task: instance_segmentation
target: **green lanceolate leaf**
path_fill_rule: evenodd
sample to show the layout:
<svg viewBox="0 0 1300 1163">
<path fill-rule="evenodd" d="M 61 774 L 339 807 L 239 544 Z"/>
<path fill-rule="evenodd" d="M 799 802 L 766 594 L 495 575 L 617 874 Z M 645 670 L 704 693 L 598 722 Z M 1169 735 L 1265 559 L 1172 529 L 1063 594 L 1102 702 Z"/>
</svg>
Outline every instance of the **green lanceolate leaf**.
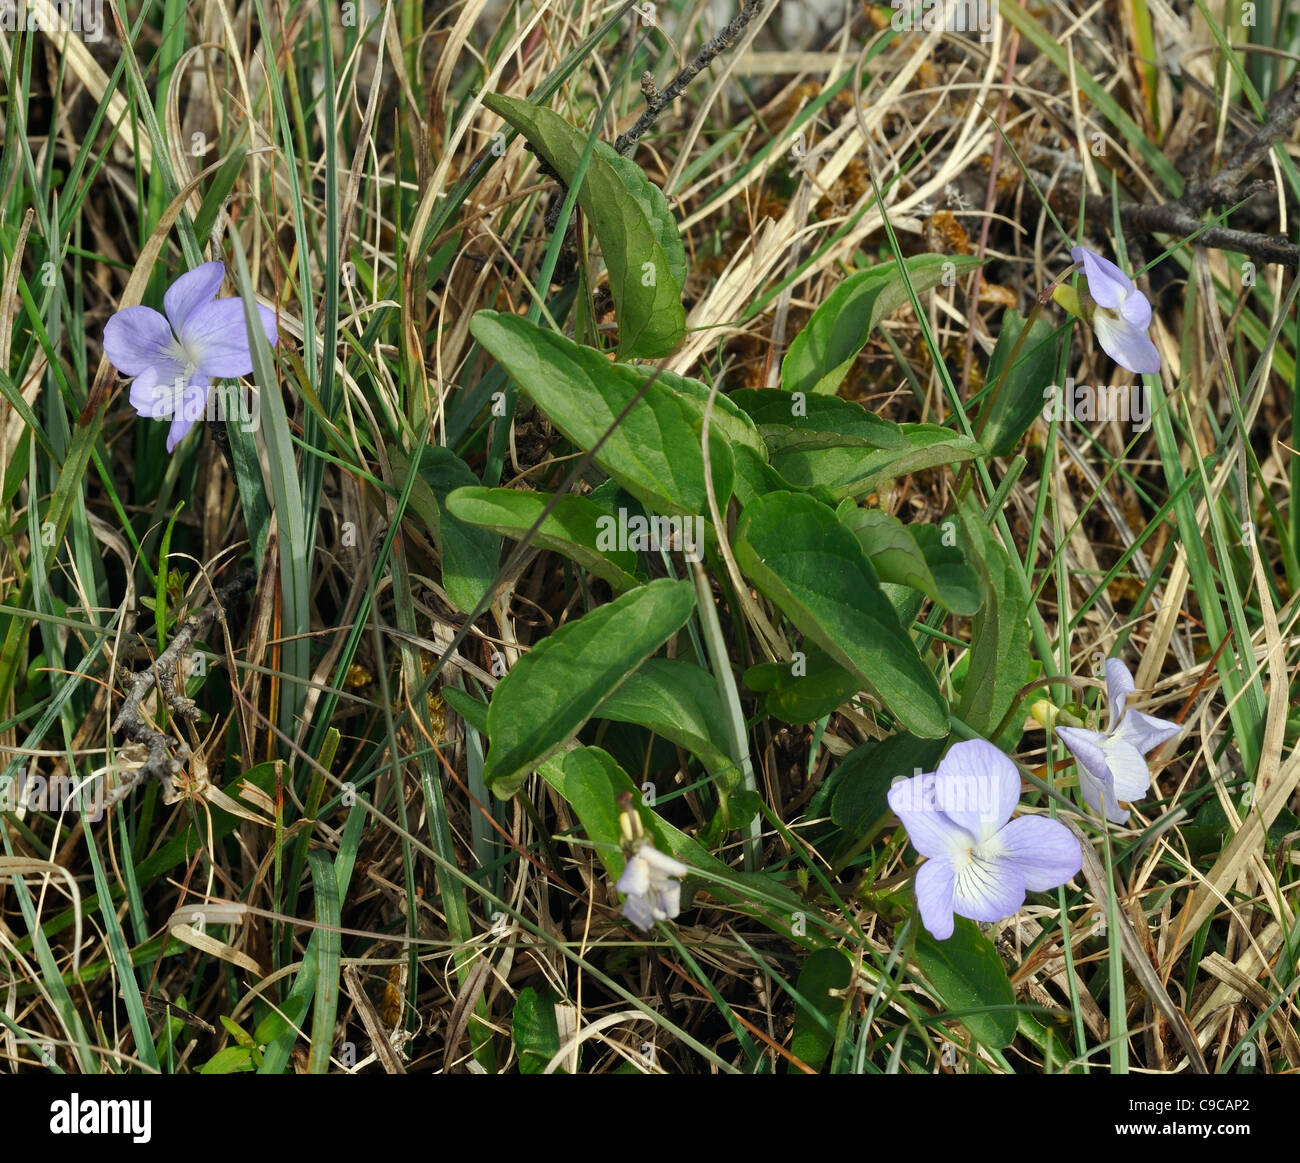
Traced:
<svg viewBox="0 0 1300 1163">
<path fill-rule="evenodd" d="M 724 717 L 714 678 L 699 666 L 687 661 L 655 657 L 648 659 L 596 711 L 595 718 L 639 724 L 698 756 L 711 773 L 719 776 L 736 768 L 729 756 L 723 727 Z"/>
<path fill-rule="evenodd" d="M 878 579 L 855 537 L 838 521 L 833 511 L 804 494 L 774 493 L 757 499 L 743 511 L 736 531 L 735 552 L 740 567 L 806 636 L 816 642 L 838 663 L 853 672 L 905 727 L 920 736 L 933 737 L 948 733 L 948 709 L 935 680 L 881 590 Z"/>
<path fill-rule="evenodd" d="M 834 397 L 793 393 L 778 389 L 742 389 L 729 394 L 733 403 L 748 413 L 772 453 L 836 447 L 908 450 L 909 446 L 901 425 L 880 417 L 855 402 Z"/>
<path fill-rule="evenodd" d="M 595 155 L 609 164 L 618 175 L 645 215 L 655 239 L 663 250 L 669 265 L 669 272 L 679 288 L 685 283 L 687 274 L 687 259 L 685 249 L 667 198 L 659 187 L 653 183 L 635 161 L 619 154 L 606 142 L 596 142 Z"/>
<path fill-rule="evenodd" d="M 801 969 L 796 988 L 801 1007 L 796 1014 L 790 1050 L 809 1067 L 820 1069 L 834 1046 L 836 1030 L 841 1012 L 851 1002 L 844 992 L 852 979 L 853 967 L 849 957 L 839 949 L 820 949 L 810 955 Z"/>
<path fill-rule="evenodd" d="M 557 998 L 550 990 L 540 993 L 532 987 L 527 987 L 520 992 L 513 1011 L 512 1032 L 521 1074 L 541 1074 L 560 1049 L 560 1040 L 555 1008 Z"/>
<path fill-rule="evenodd" d="M 456 488 L 479 485 L 479 481 L 465 463 L 445 447 L 425 447 L 419 464 L 418 475 L 410 493 L 409 508 L 425 527 L 439 549 L 442 565 L 442 582 L 449 599 L 461 612 L 471 612 L 494 581 L 500 550 L 500 539 L 494 532 L 465 523 L 447 509 L 447 498 Z M 390 444 L 388 454 L 399 490 L 412 471 L 412 462 L 400 448 Z"/>
<path fill-rule="evenodd" d="M 487 724 L 490 743 L 484 771 L 485 783 L 502 798 L 512 795 L 536 766 L 572 738 L 598 707 L 648 656 L 684 625 L 694 608 L 694 593 L 690 583 L 661 579 L 626 594 L 561 627 L 522 657 L 496 687 L 489 707 Z"/>
<path fill-rule="evenodd" d="M 959 615 L 971 615 L 978 609 L 982 600 L 978 575 L 966 559 L 964 551 L 956 539 L 957 528 L 953 521 L 943 521 L 936 525 L 915 523 L 906 527 L 921 552 L 934 583 L 937 600 L 952 612 Z"/>
<path fill-rule="evenodd" d="M 487 713 L 490 705 L 475 698 L 467 692 L 448 685 L 443 687 L 441 693 L 446 703 L 472 728 L 480 734 L 486 736 L 488 729 Z"/>
<path fill-rule="evenodd" d="M 564 555 L 592 574 L 605 580 L 619 593 L 642 584 L 633 573 L 637 567 L 637 555 L 632 552 L 615 548 L 600 550 L 608 531 L 601 521 L 612 522 L 614 518 L 589 497 L 562 496 L 532 538 L 532 544 Z M 458 520 L 519 540 L 532 528 L 552 498 L 550 494 L 503 488 L 466 487 L 449 494 L 446 507 Z"/>
<path fill-rule="evenodd" d="M 519 317 L 485 310 L 475 314 L 470 330 L 573 445 L 591 451 L 644 386 L 638 370 L 613 363 L 595 351 Z M 708 511 L 702 448 L 702 409 L 695 397 L 676 393 L 666 382 L 654 381 L 595 453 L 595 461 L 632 495 L 657 512 L 681 515 L 705 515 Z M 709 445 L 714 488 L 720 510 L 731 496 L 734 468 L 724 425 L 711 424 Z"/>
<path fill-rule="evenodd" d="M 597 146 L 589 161 L 577 198 L 596 235 L 609 272 L 609 282 L 620 327 L 620 355 L 624 358 L 652 358 L 668 354 L 685 335 L 685 314 L 681 301 L 681 281 L 673 273 L 685 271 L 684 251 L 672 224 L 661 192 L 656 200 L 648 179 L 634 177 L 627 167 L 635 163 L 614 164 L 609 157 L 613 150 Z M 519 99 L 485 93 L 482 103 L 517 129 L 564 182 L 571 184 L 585 150 L 588 135 L 551 111 Z"/>
<path fill-rule="evenodd" d="M 727 393 L 718 392 L 712 396 L 713 403 L 709 418 L 710 433 L 720 432 L 725 438 L 735 465 L 734 492 L 742 506 L 769 489 L 770 483 L 767 472 L 768 446 L 749 415 L 735 404 Z M 642 365 L 628 365 L 643 378 L 654 378 L 675 393 L 679 401 L 689 403 L 696 408 L 702 426 L 711 390 L 707 385 L 697 380 Z"/>
<path fill-rule="evenodd" d="M 983 595 L 982 607 L 973 620 L 969 661 L 962 688 L 958 717 L 982 735 L 997 729 L 1027 677 L 1029 650 L 1028 605 L 1013 562 L 984 521 L 977 507 L 968 500 L 958 510 L 962 533 L 980 572 Z M 1019 735 L 1019 727 L 1013 724 L 995 745 L 1010 747 Z"/>
<path fill-rule="evenodd" d="M 823 486 L 836 500 L 868 494 L 892 479 L 929 468 L 959 463 L 980 456 L 983 450 L 976 442 L 941 426 L 926 424 L 899 425 L 907 447 L 879 449 L 852 447 L 797 448 L 789 451 L 773 452 L 772 468 L 793 486 L 807 489 Z"/>
<path fill-rule="evenodd" d="M 219 212 L 227 202 L 235 183 L 243 170 L 247 151 L 245 147 L 238 145 L 232 148 L 226 159 L 211 180 L 204 195 L 199 211 L 194 220 L 194 230 L 196 238 L 205 239 L 209 237 Z"/>
<path fill-rule="evenodd" d="M 719 391 L 713 398 L 710 425 L 719 428 L 730 444 L 748 447 L 763 459 L 767 459 L 767 445 L 748 412 L 737 405 L 731 395 Z M 645 365 L 631 365 L 630 370 L 642 380 L 650 379 L 694 403 L 702 419 L 712 389 L 700 381 Z"/>
<path fill-rule="evenodd" d="M 897 518 L 880 510 L 859 508 L 846 500 L 838 510 L 839 519 L 857 538 L 881 581 L 910 587 L 920 591 L 958 615 L 972 615 L 978 610 L 982 599 L 978 575 L 965 561 L 955 535 L 956 521 L 948 522 L 949 538 L 942 527 L 923 524 L 903 525 Z"/>
<path fill-rule="evenodd" d="M 765 708 L 768 713 L 788 723 L 813 723 L 853 697 L 860 690 L 860 682 L 856 675 L 838 664 L 824 651 L 815 646 L 796 652 L 790 661 L 757 664 L 745 672 L 742 680 L 749 689 L 765 693 Z"/>
<path fill-rule="evenodd" d="M 1021 336 L 1027 321 L 1015 311 L 1007 310 L 1003 316 L 1002 327 L 990 361 L 986 382 L 994 387 L 981 410 L 975 431 L 980 434 L 980 441 L 991 456 L 1008 456 L 1044 409 L 1045 391 L 1050 389 L 1056 372 L 1060 343 L 1052 326 L 1044 319 L 1038 317 L 1020 345 L 1015 364 L 1008 368 L 1007 363 Z"/>
<path fill-rule="evenodd" d="M 205 1074 L 228 1074 L 238 1072 L 247 1072 L 252 1070 L 251 1051 L 247 1047 L 231 1046 L 219 1051 L 199 1068 L 198 1073 Z"/>
<path fill-rule="evenodd" d="M 835 394 L 876 323 L 909 301 L 907 280 L 919 295 L 980 263 L 974 257 L 922 254 L 906 259 L 906 277 L 896 263 L 890 262 L 859 271 L 842 281 L 816 310 L 803 330 L 795 337 L 781 366 L 782 388 L 788 392 Z"/>
<path fill-rule="evenodd" d="M 924 931 L 918 936 L 915 953 L 917 964 L 932 986 L 937 1001 L 964 1025 L 975 1039 L 993 1049 L 1003 1048 L 1013 1042 L 1018 1024 L 1014 991 L 994 945 L 971 920 L 957 917 L 952 937 L 941 942 Z"/>
</svg>

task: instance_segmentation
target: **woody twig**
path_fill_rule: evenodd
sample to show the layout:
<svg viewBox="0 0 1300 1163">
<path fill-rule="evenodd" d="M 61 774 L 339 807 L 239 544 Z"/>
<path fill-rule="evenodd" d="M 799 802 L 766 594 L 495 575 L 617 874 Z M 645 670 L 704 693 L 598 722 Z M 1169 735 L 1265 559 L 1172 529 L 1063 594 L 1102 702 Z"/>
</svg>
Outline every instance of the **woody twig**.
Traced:
<svg viewBox="0 0 1300 1163">
<path fill-rule="evenodd" d="M 630 156 L 637 142 L 655 123 L 660 115 L 715 58 L 733 46 L 765 0 L 744 0 L 740 11 L 719 33 L 702 47 L 692 61 L 662 90 L 656 89 L 653 77 L 648 74 L 642 76 L 642 91 L 646 99 L 646 108 L 631 128 L 616 139 L 614 148 L 621 155 Z"/>
<path fill-rule="evenodd" d="M 654 124 L 671 103 L 683 93 L 696 76 L 718 56 L 734 45 L 762 5 L 765 0 L 744 0 L 740 11 L 717 35 L 703 45 L 696 55 L 663 90 L 658 89 L 652 73 L 644 72 L 640 79 L 640 87 L 646 102 L 646 107 L 631 128 L 616 138 L 614 148 L 621 156 L 631 156 L 639 140 Z M 545 227 L 548 234 L 556 229 L 563 200 L 561 196 L 548 211 Z M 539 173 L 556 179 L 564 189 L 562 180 L 544 161 L 539 164 Z"/>
<path fill-rule="evenodd" d="M 176 687 L 181 660 L 196 639 L 215 619 L 224 618 L 227 607 L 257 582 L 257 572 L 249 568 L 217 590 L 212 601 L 183 621 L 170 643 L 149 668 L 136 673 L 126 672 L 124 678 L 131 684 L 126 698 L 111 730 L 147 747 L 147 756 L 143 764 L 126 778 L 107 798 L 110 806 L 124 797 L 134 786 L 152 778 L 169 778 L 180 772 L 184 761 L 192 752 L 182 739 L 154 728 L 141 713 L 142 702 L 155 685 L 173 716 L 190 721 L 198 720 L 200 714 L 193 700 Z"/>
<path fill-rule="evenodd" d="M 1289 137 L 1300 117 L 1300 73 L 1271 100 L 1264 123 L 1244 142 L 1232 159 L 1209 178 L 1190 182 L 1180 198 L 1155 206 L 1138 203 L 1121 203 L 1117 211 L 1124 226 L 1135 231 L 1192 237 L 1198 245 L 1237 252 L 1265 264 L 1277 263 L 1290 269 L 1300 268 L 1300 248 L 1289 237 L 1241 230 L 1203 220 L 1206 210 L 1234 207 L 1261 193 L 1274 189 L 1269 181 L 1246 181 L 1276 143 Z M 1087 217 L 1103 222 L 1112 222 L 1115 210 L 1112 199 L 1104 198 L 1087 203 Z M 1078 208 L 1078 193 L 1063 186 L 1057 190 L 1065 202 Z"/>
</svg>

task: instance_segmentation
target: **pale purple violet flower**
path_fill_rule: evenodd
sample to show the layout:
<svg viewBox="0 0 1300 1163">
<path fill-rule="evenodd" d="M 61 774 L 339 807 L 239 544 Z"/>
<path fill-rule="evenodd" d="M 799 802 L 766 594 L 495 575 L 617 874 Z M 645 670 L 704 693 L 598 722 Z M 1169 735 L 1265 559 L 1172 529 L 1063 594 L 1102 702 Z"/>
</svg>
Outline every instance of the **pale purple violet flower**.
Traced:
<svg viewBox="0 0 1300 1163">
<path fill-rule="evenodd" d="M 1133 802 L 1145 795 L 1150 785 L 1150 773 L 1144 755 L 1180 732 L 1181 727 L 1125 706 L 1127 697 L 1135 688 L 1132 676 L 1120 658 L 1108 658 L 1105 664 L 1110 719 L 1108 732 L 1103 733 L 1079 727 L 1058 726 L 1054 729 L 1076 759 L 1080 789 L 1086 803 L 1113 823 L 1123 825 L 1128 821 L 1130 812 L 1119 807 L 1119 801 Z"/>
<path fill-rule="evenodd" d="M 1038 815 L 1011 818 L 1020 797 L 1021 781 L 1015 763 L 990 743 L 977 739 L 956 743 L 941 760 L 936 771 L 898 781 L 888 792 L 888 804 L 901 820 L 914 847 L 926 860 L 916 873 L 915 890 L 922 923 L 934 938 L 944 941 L 954 932 L 954 912 L 978 922 L 994 922 L 1014 914 L 1023 904 L 1027 891 L 1044 891 L 1062 885 L 1081 870 L 1082 857 L 1078 842 L 1064 823 Z"/>
<path fill-rule="evenodd" d="M 647 837 L 628 859 L 622 875 L 616 885 L 617 891 L 626 894 L 621 915 L 643 931 L 649 931 L 657 921 L 676 917 L 680 910 L 680 879 L 690 871 L 687 866 L 657 850 Z"/>
<path fill-rule="evenodd" d="M 1133 282 L 1116 264 L 1083 247 L 1074 247 L 1070 253 L 1075 263 L 1082 266 L 1086 282 L 1081 298 L 1085 315 L 1092 308 L 1089 320 L 1103 349 L 1116 363 L 1135 373 L 1157 374 L 1160 368 L 1159 353 L 1147 333 L 1152 315 L 1150 303 Z"/>
<path fill-rule="evenodd" d="M 253 366 L 242 300 L 238 297 L 216 299 L 226 270 L 221 262 L 208 262 L 179 277 L 164 294 L 165 316 L 146 306 L 132 306 L 116 312 L 105 324 L 103 347 L 106 356 L 120 373 L 134 378 L 130 388 L 129 402 L 142 417 L 172 419 L 166 447 L 170 453 L 204 414 L 211 380 L 250 374 Z M 259 304 L 257 308 L 267 341 L 274 347 L 278 337 L 274 313 Z"/>
</svg>

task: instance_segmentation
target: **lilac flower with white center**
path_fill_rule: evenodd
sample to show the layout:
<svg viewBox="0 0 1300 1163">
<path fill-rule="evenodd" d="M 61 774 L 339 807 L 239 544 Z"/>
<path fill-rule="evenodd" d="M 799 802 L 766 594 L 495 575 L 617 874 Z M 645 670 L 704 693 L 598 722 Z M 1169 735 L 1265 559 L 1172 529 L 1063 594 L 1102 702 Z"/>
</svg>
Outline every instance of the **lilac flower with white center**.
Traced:
<svg viewBox="0 0 1300 1163">
<path fill-rule="evenodd" d="M 1130 708 L 1126 710 L 1126 699 L 1135 689 L 1132 676 L 1120 658 L 1109 658 L 1105 665 L 1110 718 L 1109 730 L 1105 733 L 1072 726 L 1057 726 L 1055 730 L 1077 761 L 1079 784 L 1085 802 L 1112 822 L 1121 826 L 1128 821 L 1130 813 L 1119 806 L 1119 801 L 1133 802 L 1145 795 L 1150 785 L 1150 773 L 1144 755 L 1181 732 L 1180 726 Z"/>
<path fill-rule="evenodd" d="M 1102 347 L 1115 362 L 1132 372 L 1155 374 L 1160 370 L 1160 355 L 1147 333 L 1152 315 L 1150 303 L 1133 282 L 1116 264 L 1083 247 L 1071 249 L 1071 258 L 1083 268 L 1086 282 L 1079 297 L 1083 314 L 1095 331 Z"/>
<path fill-rule="evenodd" d="M 926 860 L 916 873 L 915 888 L 922 923 L 935 939 L 944 940 L 954 933 L 954 913 L 979 922 L 995 922 L 1015 913 L 1024 902 L 1027 891 L 1043 891 L 1060 886 L 1078 873 L 1083 863 L 1079 844 L 1068 828 L 1059 821 L 1034 815 L 1011 818 L 1020 797 L 1021 781 L 1015 764 L 992 744 L 979 739 L 955 743 L 934 772 L 899 781 L 888 791 L 888 803 L 902 822 L 914 847 Z"/>
<path fill-rule="evenodd" d="M 208 262 L 179 277 L 164 294 L 165 316 L 146 306 L 132 306 L 116 312 L 105 324 L 103 347 L 107 358 L 122 374 L 133 377 L 128 400 L 141 416 L 156 419 L 172 417 L 166 448 L 170 453 L 205 412 L 211 379 L 247 375 L 254 369 L 241 298 L 215 298 L 226 272 L 221 262 Z M 272 347 L 278 339 L 275 316 L 267 307 L 257 305 L 261 326 Z"/>
<path fill-rule="evenodd" d="M 617 890 L 626 895 L 621 914 L 643 931 L 649 931 L 657 921 L 676 917 L 680 910 L 680 881 L 690 870 L 687 866 L 657 850 L 644 830 L 639 814 L 632 808 L 629 794 L 619 820 L 627 865 L 616 885 Z"/>
</svg>

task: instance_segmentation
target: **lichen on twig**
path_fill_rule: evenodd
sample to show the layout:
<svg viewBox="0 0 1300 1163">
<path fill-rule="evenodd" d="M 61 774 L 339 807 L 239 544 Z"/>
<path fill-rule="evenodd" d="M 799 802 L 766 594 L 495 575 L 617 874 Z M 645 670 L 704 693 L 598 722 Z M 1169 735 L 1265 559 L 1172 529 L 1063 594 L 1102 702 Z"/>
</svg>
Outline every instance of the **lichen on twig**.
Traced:
<svg viewBox="0 0 1300 1163">
<path fill-rule="evenodd" d="M 733 45 L 761 7 L 765 0 L 744 0 L 740 11 L 719 33 L 705 44 L 694 57 L 663 90 L 656 90 L 652 75 L 648 86 L 644 75 L 642 79 L 642 91 L 646 98 L 646 108 L 631 128 L 616 139 L 614 148 L 620 155 L 629 156 L 639 140 L 655 123 L 664 110 L 684 91 L 694 78 L 718 56 Z"/>
<path fill-rule="evenodd" d="M 653 74 L 646 70 L 640 78 L 640 87 L 647 106 L 630 129 L 616 138 L 614 148 L 621 156 L 630 156 L 639 140 L 655 123 L 665 110 L 715 58 L 735 43 L 766 0 L 745 0 L 739 12 L 719 33 L 703 45 L 695 56 L 663 90 L 658 89 Z M 555 232 L 564 199 L 562 195 L 551 206 L 545 219 L 545 229 L 548 234 Z M 566 185 L 550 166 L 539 160 L 539 172 L 558 181 L 563 192 Z"/>
<path fill-rule="evenodd" d="M 257 582 L 257 571 L 248 568 L 216 591 L 212 601 L 182 622 L 169 645 L 148 668 L 139 672 L 125 672 L 123 679 L 131 685 L 121 709 L 112 725 L 112 731 L 147 747 L 147 756 L 142 765 L 130 773 L 108 797 L 110 807 L 124 797 L 134 786 L 152 778 L 169 779 L 180 772 L 191 750 L 180 737 L 155 729 L 142 714 L 141 707 L 150 690 L 156 686 L 172 715 L 191 721 L 197 720 L 200 714 L 194 702 L 176 688 L 181 659 L 197 637 L 215 620 L 224 617 L 227 607 Z"/>
<path fill-rule="evenodd" d="M 1120 220 L 1129 229 L 1149 233 L 1156 232 L 1194 238 L 1197 245 L 1239 253 L 1266 264 L 1276 263 L 1293 270 L 1300 267 L 1300 248 L 1287 236 L 1258 233 L 1207 222 L 1202 217 L 1206 210 L 1235 206 L 1273 188 L 1270 182 L 1258 180 L 1244 185 L 1255 167 L 1261 163 L 1275 144 L 1289 137 L 1300 117 L 1300 75 L 1296 76 L 1270 103 L 1265 121 L 1241 146 L 1230 160 L 1210 177 L 1190 182 L 1181 197 L 1156 206 L 1140 203 L 1121 203 L 1118 208 Z M 1112 222 L 1115 210 L 1110 198 L 1088 201 L 1087 217 L 1103 222 Z M 1075 192 L 1062 188 L 1068 202 L 1079 202 Z"/>
</svg>

